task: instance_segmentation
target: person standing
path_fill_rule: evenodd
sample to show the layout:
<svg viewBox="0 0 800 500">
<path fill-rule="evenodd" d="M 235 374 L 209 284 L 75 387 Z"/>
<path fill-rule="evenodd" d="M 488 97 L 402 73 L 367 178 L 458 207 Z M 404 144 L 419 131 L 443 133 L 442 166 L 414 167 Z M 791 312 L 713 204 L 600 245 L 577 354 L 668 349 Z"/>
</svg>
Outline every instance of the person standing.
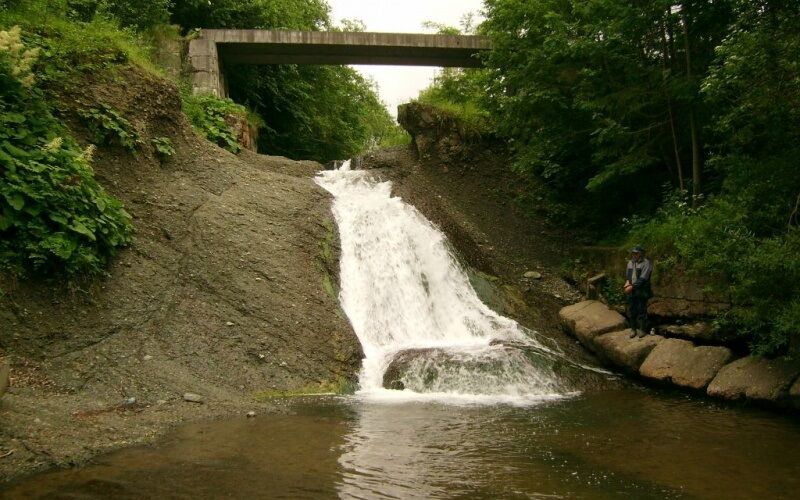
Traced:
<svg viewBox="0 0 800 500">
<path fill-rule="evenodd" d="M 631 257 L 627 264 L 624 292 L 628 297 L 628 312 L 629 324 L 632 331 L 630 337 L 644 337 L 649 332 L 649 324 L 647 312 L 647 302 L 652 296 L 652 291 L 650 281 L 652 273 L 652 264 L 644 255 L 644 248 L 637 244 L 631 251 Z"/>
</svg>

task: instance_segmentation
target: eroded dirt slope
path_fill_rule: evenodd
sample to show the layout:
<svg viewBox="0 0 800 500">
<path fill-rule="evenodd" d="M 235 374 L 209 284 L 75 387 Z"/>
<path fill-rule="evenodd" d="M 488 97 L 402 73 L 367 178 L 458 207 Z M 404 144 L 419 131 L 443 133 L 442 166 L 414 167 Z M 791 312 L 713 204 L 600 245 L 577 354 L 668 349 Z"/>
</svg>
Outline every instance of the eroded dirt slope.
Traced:
<svg viewBox="0 0 800 500">
<path fill-rule="evenodd" d="M 137 239 L 112 265 L 109 276 L 77 291 L 42 281 L 1 284 L 7 293 L 0 300 L 0 351 L 12 364 L 12 389 L 0 402 L 0 481 L 48 466 L 79 463 L 101 451 L 150 439 L 173 423 L 189 419 L 250 411 L 279 411 L 276 403 L 256 403 L 254 393 L 273 390 L 325 389 L 354 380 L 361 358 L 360 346 L 336 301 L 338 242 L 330 212 L 330 197 L 311 180 L 321 165 L 244 153 L 237 157 L 195 136 L 182 114 L 176 87 L 129 69 L 112 79 L 86 82 L 81 87 L 64 90 L 65 117 L 79 136 L 85 133 L 74 112 L 102 101 L 125 115 L 143 135 L 144 145 L 135 156 L 115 147 L 99 148 L 93 164 L 101 184 L 121 199 L 134 218 Z M 169 136 L 178 153 L 162 163 L 152 153 L 150 137 Z M 186 392 L 202 395 L 203 405 L 182 400 Z"/>
</svg>

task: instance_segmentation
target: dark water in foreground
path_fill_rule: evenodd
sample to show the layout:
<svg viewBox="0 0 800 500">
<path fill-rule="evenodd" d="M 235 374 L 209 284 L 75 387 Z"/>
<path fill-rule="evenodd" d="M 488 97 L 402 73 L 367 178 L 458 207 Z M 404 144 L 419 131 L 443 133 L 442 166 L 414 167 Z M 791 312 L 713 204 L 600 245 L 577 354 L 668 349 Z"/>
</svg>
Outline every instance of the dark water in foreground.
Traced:
<svg viewBox="0 0 800 500">
<path fill-rule="evenodd" d="M 641 389 L 589 394 L 536 407 L 462 407 L 428 403 L 372 403 L 351 398 L 306 399 L 292 402 L 292 415 L 269 416 L 189 425 L 173 433 L 156 446 L 124 450 L 98 459 L 95 464 L 82 469 L 59 471 L 36 476 L 0 494 L 4 498 L 530 498 L 800 498 L 800 421 L 758 410 L 731 409 L 679 396 L 658 395 Z"/>
</svg>

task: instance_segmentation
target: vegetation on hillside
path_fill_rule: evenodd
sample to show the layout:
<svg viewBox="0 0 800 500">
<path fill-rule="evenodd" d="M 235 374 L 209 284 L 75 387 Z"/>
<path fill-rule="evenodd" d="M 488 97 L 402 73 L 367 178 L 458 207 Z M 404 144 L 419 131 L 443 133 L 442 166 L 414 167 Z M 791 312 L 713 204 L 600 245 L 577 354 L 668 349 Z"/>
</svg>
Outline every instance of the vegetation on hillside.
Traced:
<svg viewBox="0 0 800 500">
<path fill-rule="evenodd" d="M 486 58 L 488 69 L 445 72 L 423 95 L 488 117 L 486 122 L 509 143 L 514 155 L 513 169 L 524 179 L 537 179 L 549 187 L 548 213 L 557 222 L 585 229 L 605 242 L 646 244 L 656 254 L 713 280 L 717 289 L 731 295 L 733 310 L 717 320 L 718 326 L 750 339 L 758 352 L 777 352 L 800 336 L 800 176 L 797 160 L 800 154 L 800 3 L 777 0 L 736 0 L 689 2 L 654 0 L 633 3 L 616 0 L 546 0 L 531 2 L 516 0 L 486 0 L 486 21 L 477 29 L 492 38 L 494 48 Z M 520 193 L 522 206 L 541 208 L 540 193 Z"/>
<path fill-rule="evenodd" d="M 267 153 L 283 155 L 293 158 L 323 161 L 352 157 L 375 145 L 392 140 L 402 134 L 378 98 L 373 85 L 354 70 L 344 66 L 319 66 L 279 65 L 267 66 L 237 65 L 226 69 L 230 93 L 233 100 L 248 107 L 264 118 L 264 125 L 259 134 L 259 149 Z M 221 0 L 210 3 L 205 0 L 174 0 L 171 21 L 185 28 L 243 28 L 317 30 L 333 30 L 327 3 L 323 0 Z M 357 23 L 350 22 L 348 29 L 359 29 Z"/>
<path fill-rule="evenodd" d="M 65 128 L 53 117 L 41 91 L 37 87 L 33 68 L 43 51 L 38 48 L 29 48 L 21 42 L 19 27 L 0 32 L 0 168 L 0 270 L 10 271 L 17 275 L 55 273 L 73 277 L 100 273 L 118 248 L 129 243 L 132 233 L 131 218 L 116 199 L 108 195 L 95 180 L 91 167 L 92 148 L 81 150 Z"/>
<path fill-rule="evenodd" d="M 132 239 L 131 219 L 117 200 L 107 194 L 95 180 L 90 164 L 93 148 L 82 152 L 61 120 L 63 105 L 57 101 L 61 89 L 79 85 L 89 75 L 113 76 L 117 69 L 132 65 L 159 76 L 166 75 L 150 58 L 154 39 L 170 32 L 165 23 L 177 23 L 189 37 L 194 28 L 236 27 L 255 28 L 332 29 L 326 1 L 274 0 L 0 0 L 0 27 L 3 45 L 0 54 L 0 207 L 0 270 L 20 276 L 32 274 L 78 278 L 99 274 L 116 251 Z M 182 92 L 184 111 L 201 136 L 235 153 L 240 147 L 227 118 L 236 114 L 260 129 L 261 149 L 267 153 L 321 160 L 350 157 L 377 145 L 403 142 L 408 137 L 394 122 L 376 96 L 373 84 L 348 67 L 305 67 L 287 66 L 230 68 L 233 100 Z M 135 152 L 144 142 L 124 115 L 101 102 L 76 111 L 95 144 L 119 146 Z M 168 137 L 156 137 L 150 142 L 162 159 L 176 153 Z"/>
</svg>

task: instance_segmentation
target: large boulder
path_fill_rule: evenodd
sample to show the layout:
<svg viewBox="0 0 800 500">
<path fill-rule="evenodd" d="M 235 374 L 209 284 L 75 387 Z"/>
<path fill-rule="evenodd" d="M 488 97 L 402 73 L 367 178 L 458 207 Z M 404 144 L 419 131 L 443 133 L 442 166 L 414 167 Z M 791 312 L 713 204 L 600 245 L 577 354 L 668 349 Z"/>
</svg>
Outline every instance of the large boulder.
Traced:
<svg viewBox="0 0 800 500">
<path fill-rule="evenodd" d="M 537 354 L 532 354 L 515 344 L 496 344 L 484 347 L 480 346 L 454 349 L 444 348 L 421 348 L 404 350 L 395 354 L 384 373 L 383 387 L 396 390 L 409 389 L 416 392 L 451 392 L 489 394 L 502 393 L 508 386 L 521 384 L 534 391 L 545 393 L 559 392 L 560 385 L 553 373 L 553 360 Z"/>
<path fill-rule="evenodd" d="M 4 395 L 7 390 L 9 386 L 10 374 L 10 369 L 8 364 L 4 361 L 0 359 L 0 399 Z"/>
<path fill-rule="evenodd" d="M 611 309 L 603 303 L 595 300 L 588 300 L 565 307 L 560 310 L 559 315 L 564 326 L 571 332 L 587 347 L 595 349 L 593 342 L 594 338 L 605 333 L 623 329 L 625 325 L 625 318 L 617 312 Z"/>
<path fill-rule="evenodd" d="M 502 340 L 494 341 L 488 346 L 449 348 L 422 348 L 403 350 L 393 355 L 384 373 L 382 384 L 384 388 L 398 390 L 406 389 L 421 393 L 440 392 L 454 392 L 464 394 L 502 395 L 513 393 L 521 395 L 538 395 L 569 392 L 590 387 L 602 387 L 605 383 L 605 377 L 601 374 L 582 368 L 566 359 L 528 343 Z"/>
<path fill-rule="evenodd" d="M 631 338 L 631 329 L 624 330 L 608 333 L 596 337 L 594 342 L 600 355 L 607 359 L 615 365 L 629 372 L 638 372 L 641 365 L 645 359 L 656 346 L 664 340 L 663 336 L 649 335 L 641 338 L 637 337 Z"/>
<path fill-rule="evenodd" d="M 444 109 L 428 104 L 417 102 L 403 104 L 398 107 L 398 123 L 411 135 L 413 144 L 419 156 L 426 159 L 433 159 L 447 163 L 474 157 L 493 143 L 494 139 L 492 134 L 467 125 L 456 115 Z"/>
<path fill-rule="evenodd" d="M 791 384 L 800 374 L 800 365 L 785 358 L 780 358 L 772 360 L 753 356 L 749 356 L 735 361 L 723 367 L 709 385 L 707 391 L 709 395 L 733 400 L 743 398 L 753 399 L 774 402 L 784 402 L 788 397 Z"/>
<path fill-rule="evenodd" d="M 728 348 L 713 346 L 695 346 L 691 341 L 676 339 L 665 339 L 654 348 L 642 364 L 639 371 L 642 376 L 656 380 L 670 382 L 679 386 L 695 389 L 704 389 L 733 355 Z"/>
</svg>

